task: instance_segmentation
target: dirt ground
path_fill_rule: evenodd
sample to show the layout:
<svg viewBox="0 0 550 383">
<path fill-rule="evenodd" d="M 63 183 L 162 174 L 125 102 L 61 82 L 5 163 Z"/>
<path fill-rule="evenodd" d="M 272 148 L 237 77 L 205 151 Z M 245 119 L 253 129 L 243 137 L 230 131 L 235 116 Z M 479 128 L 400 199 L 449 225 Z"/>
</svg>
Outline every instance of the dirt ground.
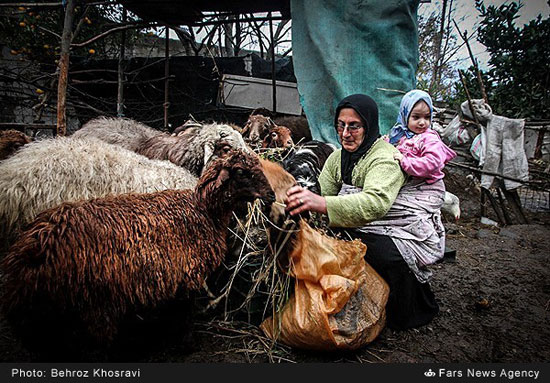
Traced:
<svg viewBox="0 0 550 383">
<path fill-rule="evenodd" d="M 242 321 L 228 323 L 213 320 L 207 315 L 196 315 L 192 340 L 186 343 L 172 342 L 143 347 L 131 357 L 123 352 L 114 358 L 101 357 L 97 360 L 144 362 L 345 362 L 406 362 L 546 362 L 550 360 L 550 215 L 548 211 L 528 214 L 529 224 L 498 227 L 480 224 L 479 215 L 479 196 L 472 185 L 453 181 L 451 176 L 446 186 L 461 198 L 463 215 L 458 223 L 446 222 L 448 247 L 457 251 L 456 260 L 449 259 L 432 266 L 434 275 L 431 284 L 440 306 L 440 313 L 429 325 L 416 329 L 397 332 L 386 328 L 374 342 L 355 352 L 335 353 L 324 353 L 295 350 L 279 345 L 272 347 L 255 326 Z M 0 362 L 26 362 L 43 360 L 25 349 L 4 320 L 0 318 Z"/>
</svg>

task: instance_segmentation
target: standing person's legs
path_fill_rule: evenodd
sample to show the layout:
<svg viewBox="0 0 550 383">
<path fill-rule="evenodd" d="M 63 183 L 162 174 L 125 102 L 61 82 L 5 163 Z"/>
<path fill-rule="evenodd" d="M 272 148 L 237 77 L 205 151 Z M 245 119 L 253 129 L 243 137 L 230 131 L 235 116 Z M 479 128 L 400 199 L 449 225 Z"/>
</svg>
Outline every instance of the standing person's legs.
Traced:
<svg viewBox="0 0 550 383">
<path fill-rule="evenodd" d="M 386 307 L 388 328 L 397 329 L 406 329 L 421 326 L 429 323 L 438 312 L 439 308 L 434 295 L 430 288 L 429 283 L 420 283 L 417 279 L 404 260 L 390 237 L 354 231 L 353 235 L 367 245 L 366 260 L 386 281 L 391 289 Z"/>
</svg>

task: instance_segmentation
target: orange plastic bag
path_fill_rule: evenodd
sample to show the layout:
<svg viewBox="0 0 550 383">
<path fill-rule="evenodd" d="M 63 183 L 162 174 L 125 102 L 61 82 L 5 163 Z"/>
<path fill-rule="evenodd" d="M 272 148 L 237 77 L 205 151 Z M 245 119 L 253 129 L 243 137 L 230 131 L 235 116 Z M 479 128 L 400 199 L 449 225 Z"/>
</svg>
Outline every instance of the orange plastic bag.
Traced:
<svg viewBox="0 0 550 383">
<path fill-rule="evenodd" d="M 316 350 L 357 349 L 374 340 L 385 326 L 385 307 L 389 293 L 388 284 L 364 261 L 366 246 L 359 240 L 345 241 L 329 237 L 311 228 L 305 221 L 301 221 L 299 234 L 294 249 L 290 255 L 291 271 L 296 280 L 294 294 L 279 313 L 265 320 L 260 327 L 268 337 L 293 347 Z"/>
</svg>

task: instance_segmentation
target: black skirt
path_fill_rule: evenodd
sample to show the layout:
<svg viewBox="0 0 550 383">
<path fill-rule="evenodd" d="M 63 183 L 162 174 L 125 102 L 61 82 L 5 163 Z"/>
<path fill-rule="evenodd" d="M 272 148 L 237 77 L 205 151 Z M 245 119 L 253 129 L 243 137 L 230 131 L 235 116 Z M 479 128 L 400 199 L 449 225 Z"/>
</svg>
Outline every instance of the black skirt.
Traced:
<svg viewBox="0 0 550 383">
<path fill-rule="evenodd" d="M 439 312 L 439 307 L 431 290 L 429 283 L 420 283 L 404 260 L 391 238 L 387 236 L 360 232 L 355 230 L 347 232 L 353 237 L 359 239 L 368 246 L 365 258 L 368 264 L 372 266 L 389 285 L 390 291 L 386 308 L 387 326 L 393 329 L 400 330 L 422 326 L 430 322 Z"/>
</svg>

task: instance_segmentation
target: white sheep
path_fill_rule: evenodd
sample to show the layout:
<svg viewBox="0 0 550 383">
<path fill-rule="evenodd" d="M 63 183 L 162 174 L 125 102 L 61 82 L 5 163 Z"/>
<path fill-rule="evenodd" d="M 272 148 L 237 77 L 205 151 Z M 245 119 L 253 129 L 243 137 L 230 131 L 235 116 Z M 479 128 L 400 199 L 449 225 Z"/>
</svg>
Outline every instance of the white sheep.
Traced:
<svg viewBox="0 0 550 383">
<path fill-rule="evenodd" d="M 167 161 L 151 160 L 128 150 L 93 139 L 60 138 L 44 140 L 25 145 L 16 154 L 0 163 L 0 236 L 8 240 L 16 229 L 29 222 L 40 212 L 64 202 L 101 197 L 111 194 L 119 194 L 131 192 L 145 193 L 169 189 L 188 189 L 196 186 L 197 180 L 190 172 Z"/>
<path fill-rule="evenodd" d="M 108 143 L 118 145 L 135 152 L 142 142 L 154 136 L 160 134 L 160 132 L 146 125 L 131 119 L 125 118 L 117 118 L 101 116 L 91 120 L 86 123 L 70 137 L 76 138 L 96 138 Z"/>
</svg>

